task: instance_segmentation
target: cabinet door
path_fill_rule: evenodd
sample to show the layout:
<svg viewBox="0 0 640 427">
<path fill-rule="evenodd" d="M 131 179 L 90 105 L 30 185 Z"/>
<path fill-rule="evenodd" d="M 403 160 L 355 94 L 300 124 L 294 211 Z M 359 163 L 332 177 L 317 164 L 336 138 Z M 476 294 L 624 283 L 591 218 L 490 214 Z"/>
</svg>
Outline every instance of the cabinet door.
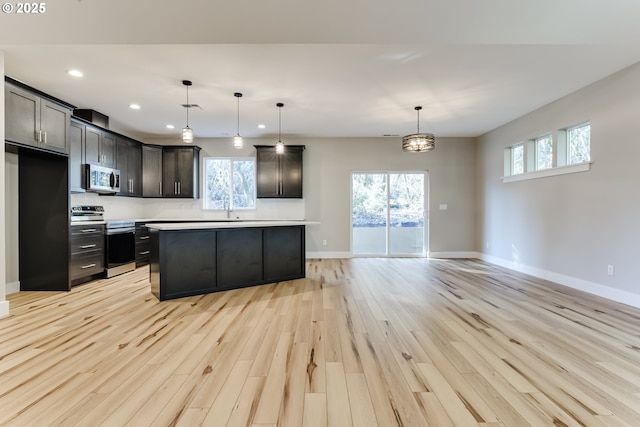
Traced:
<svg viewBox="0 0 640 427">
<path fill-rule="evenodd" d="M 256 164 L 257 168 L 257 198 L 272 198 L 279 197 L 280 184 L 279 177 L 279 156 L 273 147 L 259 147 L 257 150 L 257 160 Z"/>
<path fill-rule="evenodd" d="M 129 195 L 131 188 L 129 180 L 128 171 L 128 150 L 129 146 L 127 140 L 121 138 L 117 138 L 116 147 L 116 163 L 115 167 L 120 171 L 120 190 L 116 195 Z"/>
<path fill-rule="evenodd" d="M 192 197 L 196 196 L 195 192 L 197 188 L 194 177 L 194 150 L 187 148 L 183 149 L 178 149 L 177 156 L 177 170 L 178 192 L 178 197 Z"/>
<path fill-rule="evenodd" d="M 130 141 L 128 147 L 128 165 L 127 172 L 131 187 L 131 191 L 130 195 L 138 197 L 142 196 L 142 179 L 141 148 L 141 144 L 134 141 Z"/>
<path fill-rule="evenodd" d="M 281 182 L 280 187 L 280 197 L 289 198 L 302 198 L 302 149 L 291 147 L 287 147 L 282 155 L 280 155 L 280 178 Z"/>
<path fill-rule="evenodd" d="M 5 87 L 5 140 L 39 147 L 37 133 L 40 129 L 39 122 L 39 97 L 8 84 Z"/>
<path fill-rule="evenodd" d="M 85 126 L 85 158 L 84 163 L 98 164 L 102 163 L 101 162 L 100 146 L 102 137 L 102 132 L 98 129 L 89 126 Z"/>
<path fill-rule="evenodd" d="M 143 197 L 162 197 L 162 171 L 163 167 L 162 160 L 162 147 L 146 146 L 142 146 L 142 193 Z"/>
<path fill-rule="evenodd" d="M 116 163 L 116 138 L 113 134 L 106 132 L 102 132 L 102 138 L 100 147 L 100 151 L 102 155 L 102 163 L 105 167 L 109 167 L 114 168 Z"/>
<path fill-rule="evenodd" d="M 178 197 L 178 192 L 177 186 L 178 182 L 178 149 L 163 149 L 163 169 L 162 167 L 163 175 L 163 197 Z"/>
<path fill-rule="evenodd" d="M 69 140 L 69 186 L 71 192 L 83 192 L 85 184 L 83 164 L 84 152 L 84 126 L 76 123 L 70 123 Z"/>
<path fill-rule="evenodd" d="M 48 150 L 63 153 L 68 153 L 69 128 L 70 124 L 70 113 L 68 109 L 45 99 L 40 99 L 40 126 L 42 147 Z"/>
</svg>

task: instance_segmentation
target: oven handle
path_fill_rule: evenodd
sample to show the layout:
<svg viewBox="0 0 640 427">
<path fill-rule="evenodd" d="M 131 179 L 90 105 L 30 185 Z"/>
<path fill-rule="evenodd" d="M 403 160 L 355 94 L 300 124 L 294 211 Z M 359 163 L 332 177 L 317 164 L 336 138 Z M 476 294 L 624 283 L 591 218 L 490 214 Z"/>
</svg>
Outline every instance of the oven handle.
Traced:
<svg viewBox="0 0 640 427">
<path fill-rule="evenodd" d="M 104 234 L 109 235 L 121 234 L 130 233 L 135 234 L 135 227 L 129 227 L 125 228 L 106 229 Z"/>
</svg>

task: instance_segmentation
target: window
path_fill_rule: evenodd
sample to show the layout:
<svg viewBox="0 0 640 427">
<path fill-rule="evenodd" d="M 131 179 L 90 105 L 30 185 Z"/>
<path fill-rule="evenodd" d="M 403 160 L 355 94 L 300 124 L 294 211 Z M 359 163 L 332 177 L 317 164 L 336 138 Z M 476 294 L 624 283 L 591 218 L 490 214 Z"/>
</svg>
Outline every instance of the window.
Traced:
<svg viewBox="0 0 640 427">
<path fill-rule="evenodd" d="M 235 209 L 254 209 L 256 197 L 256 184 L 255 159 L 251 158 L 203 158 L 204 168 L 204 209 L 218 210 Z"/>
<path fill-rule="evenodd" d="M 524 144 L 518 144 L 511 147 L 511 175 L 516 175 L 524 173 Z"/>
<path fill-rule="evenodd" d="M 535 157 L 536 161 L 535 166 L 535 170 L 542 170 L 551 168 L 553 164 L 553 150 L 552 137 L 550 134 L 545 136 L 535 139 Z"/>
<path fill-rule="evenodd" d="M 589 162 L 590 160 L 590 123 L 586 123 L 566 130 L 567 144 L 568 153 L 567 154 L 567 165 Z"/>
</svg>

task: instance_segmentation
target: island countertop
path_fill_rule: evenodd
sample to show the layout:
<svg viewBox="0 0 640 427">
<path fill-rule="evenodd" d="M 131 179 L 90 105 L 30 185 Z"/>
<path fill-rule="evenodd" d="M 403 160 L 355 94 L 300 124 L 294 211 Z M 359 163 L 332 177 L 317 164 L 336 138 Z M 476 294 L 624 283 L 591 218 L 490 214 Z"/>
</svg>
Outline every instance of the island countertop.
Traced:
<svg viewBox="0 0 640 427">
<path fill-rule="evenodd" d="M 296 220 L 239 220 L 225 221 L 190 222 L 181 222 L 175 223 L 171 222 L 163 223 L 149 223 L 145 224 L 149 229 L 162 231 L 181 230 L 212 229 L 239 228 L 270 227 L 304 225 L 309 225 L 320 224 L 316 221 Z"/>
</svg>

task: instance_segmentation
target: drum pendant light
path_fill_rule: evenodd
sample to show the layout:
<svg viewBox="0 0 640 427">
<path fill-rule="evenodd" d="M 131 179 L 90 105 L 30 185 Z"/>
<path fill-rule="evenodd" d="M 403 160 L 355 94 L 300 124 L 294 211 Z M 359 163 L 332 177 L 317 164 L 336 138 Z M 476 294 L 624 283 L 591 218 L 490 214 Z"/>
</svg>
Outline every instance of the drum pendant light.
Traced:
<svg viewBox="0 0 640 427">
<path fill-rule="evenodd" d="M 188 95 L 189 91 L 189 86 L 191 86 L 192 82 L 188 80 L 183 80 L 182 82 L 184 86 L 186 86 L 187 97 L 187 101 L 184 106 L 187 112 L 187 119 L 186 126 L 182 130 L 182 141 L 185 143 L 192 143 L 194 138 L 193 134 L 193 130 L 189 126 L 189 109 L 192 107 L 189 103 L 189 99 Z"/>
<path fill-rule="evenodd" d="M 239 120 L 240 115 L 239 110 L 239 106 L 240 98 L 243 96 L 242 93 L 237 92 L 233 94 L 237 99 L 237 133 L 235 137 L 234 138 L 234 142 L 233 144 L 234 148 L 238 149 L 242 149 L 243 147 L 243 138 L 240 136 L 239 131 Z"/>
<path fill-rule="evenodd" d="M 279 136 L 278 141 L 275 146 L 277 155 L 278 154 L 283 154 L 284 152 L 285 145 L 281 140 L 281 115 L 282 107 L 285 105 L 282 103 L 277 103 L 276 105 L 279 109 Z"/>
<path fill-rule="evenodd" d="M 419 124 L 420 119 L 419 114 L 422 107 L 417 105 L 414 109 L 417 111 L 417 116 L 418 122 L 417 129 L 417 133 L 404 136 L 402 139 L 402 150 L 410 152 L 424 152 L 432 150 L 435 148 L 435 136 L 430 133 L 420 133 Z"/>
</svg>

